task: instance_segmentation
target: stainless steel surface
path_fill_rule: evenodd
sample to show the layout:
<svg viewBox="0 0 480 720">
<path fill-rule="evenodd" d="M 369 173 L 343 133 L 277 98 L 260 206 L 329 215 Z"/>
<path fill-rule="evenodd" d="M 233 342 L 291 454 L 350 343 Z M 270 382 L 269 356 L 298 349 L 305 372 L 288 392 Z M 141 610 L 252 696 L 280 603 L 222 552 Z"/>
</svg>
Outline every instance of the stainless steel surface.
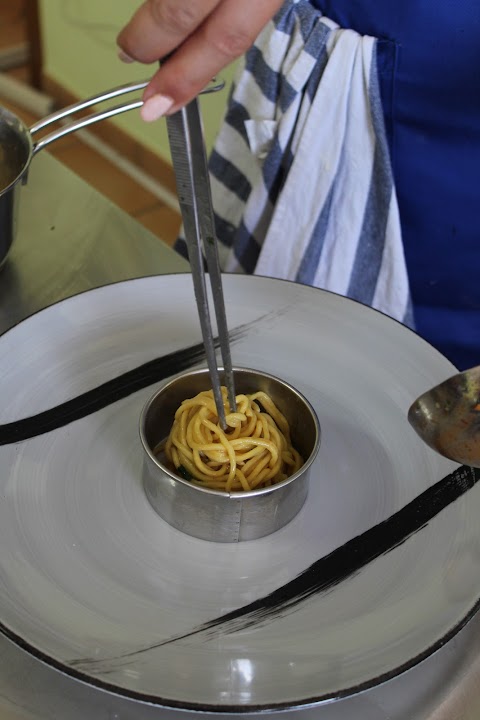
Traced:
<svg viewBox="0 0 480 720">
<path fill-rule="evenodd" d="M 0 107 L 0 267 L 3 265 L 12 245 L 16 231 L 17 213 L 19 198 L 19 183 L 32 156 L 33 148 L 32 139 L 28 130 L 21 120 L 7 109 Z"/>
<path fill-rule="evenodd" d="M 34 134 L 45 127 L 73 114 L 89 108 L 98 103 L 107 101 L 131 92 L 139 91 L 145 88 L 149 80 L 145 81 L 138 81 L 115 87 L 73 104 L 54 112 L 36 122 L 30 129 L 31 133 Z"/>
<path fill-rule="evenodd" d="M 442 455 L 462 464 L 480 468 L 480 366 L 478 366 L 457 374 L 423 394 L 413 403 L 408 412 L 408 420 L 420 437 L 431 447 Z"/>
<path fill-rule="evenodd" d="M 101 285 L 149 274 L 188 271 L 188 265 L 147 231 L 46 154 L 39 156 L 32 166 L 29 185 L 22 196 L 23 209 L 16 243 L 0 277 L 0 331 L 4 331 L 32 313 L 73 294 Z M 358 696 L 314 709 L 270 715 L 278 720 L 478 720 L 480 716 L 480 615 L 476 615 L 464 629 L 435 654 L 408 672 L 381 686 Z M 0 720 L 153 720 L 186 720 L 185 712 L 160 709 L 124 699 L 75 681 L 32 657 L 0 634 Z M 478 545 L 468 550 L 475 553 L 480 553 L 480 538 Z M 219 717 L 202 714 L 204 720 Z"/>
<path fill-rule="evenodd" d="M 0 331 L 2 332 L 29 315 L 59 300 L 82 291 L 116 281 L 159 273 L 188 271 L 188 264 L 135 221 L 110 203 L 49 155 L 39 156 L 32 165 L 28 184 L 21 196 L 17 240 L 0 276 Z"/>
<path fill-rule="evenodd" d="M 214 397 L 221 426 L 226 429 L 225 412 L 221 390 L 205 280 L 204 253 L 208 270 L 217 322 L 220 346 L 230 407 L 235 411 L 236 407 L 234 380 L 217 245 L 207 162 L 200 113 L 197 98 L 166 120 L 185 235 L 191 267 L 196 301 Z"/>
<path fill-rule="evenodd" d="M 0 193 L 4 192 L 16 182 L 32 152 L 32 140 L 28 129 L 20 119 L 13 113 L 7 109 L 0 106 Z"/>
<path fill-rule="evenodd" d="M 62 109 L 35 123 L 29 130 L 32 135 L 51 124 L 92 106 L 132 92 L 139 91 L 147 85 L 149 81 L 140 81 L 120 86 L 103 92 Z M 138 99 L 129 103 L 122 103 L 79 119 L 68 124 L 35 142 L 33 149 L 34 154 L 59 138 L 95 123 L 122 113 L 139 108 L 143 105 L 143 99 Z M 223 82 L 213 80 L 200 94 L 206 94 L 220 90 L 223 86 Z"/>
<path fill-rule="evenodd" d="M 246 394 L 262 390 L 268 394 L 290 424 L 292 444 L 306 461 L 301 469 L 285 481 L 272 486 L 249 492 L 226 493 L 197 486 L 171 472 L 154 454 L 155 447 L 167 437 L 173 424 L 175 413 L 182 401 L 195 396 L 200 392 L 210 389 L 210 379 L 208 370 L 195 371 L 181 375 L 162 387 L 147 404 L 140 420 L 140 435 L 145 452 L 144 473 L 144 486 L 150 502 L 159 515 L 174 527 L 192 536 L 215 542 L 237 542 L 256 539 L 272 533 L 284 526 L 295 517 L 303 505 L 307 496 L 311 465 L 315 459 L 320 445 L 320 427 L 315 413 L 307 400 L 288 384 L 270 375 L 250 369 L 235 368 L 233 372 L 238 393 Z M 225 382 L 225 375 L 220 371 L 220 381 Z M 313 482 L 321 482 L 321 477 L 315 477 Z"/>
</svg>

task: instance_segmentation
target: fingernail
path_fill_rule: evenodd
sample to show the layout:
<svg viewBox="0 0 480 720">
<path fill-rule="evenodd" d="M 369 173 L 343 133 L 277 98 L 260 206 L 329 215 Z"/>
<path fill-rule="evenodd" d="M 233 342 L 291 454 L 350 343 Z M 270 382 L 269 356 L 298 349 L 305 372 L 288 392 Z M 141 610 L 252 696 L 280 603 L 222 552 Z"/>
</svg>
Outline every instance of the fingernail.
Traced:
<svg viewBox="0 0 480 720">
<path fill-rule="evenodd" d="M 121 61 L 127 63 L 131 63 L 135 62 L 134 58 L 133 58 L 120 48 L 118 51 L 118 56 Z"/>
<path fill-rule="evenodd" d="M 173 105 L 173 100 L 169 97 L 157 94 L 145 101 L 141 109 L 141 116 L 145 122 L 150 122 L 157 120 L 164 115 Z"/>
</svg>

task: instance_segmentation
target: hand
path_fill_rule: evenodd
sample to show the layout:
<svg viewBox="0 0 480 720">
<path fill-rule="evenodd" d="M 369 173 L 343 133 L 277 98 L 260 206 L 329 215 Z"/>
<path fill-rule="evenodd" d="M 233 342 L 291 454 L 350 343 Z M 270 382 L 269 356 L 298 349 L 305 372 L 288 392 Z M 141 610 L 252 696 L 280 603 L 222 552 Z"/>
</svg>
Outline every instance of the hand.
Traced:
<svg viewBox="0 0 480 720">
<path fill-rule="evenodd" d="M 153 77 L 144 92 L 144 104 L 141 112 L 144 120 L 153 121 L 166 114 L 171 114 L 194 98 L 224 67 L 243 54 L 252 45 L 260 31 L 281 7 L 283 0 L 146 0 L 119 34 L 117 41 L 120 48 L 119 56 L 124 60 L 151 63 L 171 54 L 167 60 Z"/>
</svg>

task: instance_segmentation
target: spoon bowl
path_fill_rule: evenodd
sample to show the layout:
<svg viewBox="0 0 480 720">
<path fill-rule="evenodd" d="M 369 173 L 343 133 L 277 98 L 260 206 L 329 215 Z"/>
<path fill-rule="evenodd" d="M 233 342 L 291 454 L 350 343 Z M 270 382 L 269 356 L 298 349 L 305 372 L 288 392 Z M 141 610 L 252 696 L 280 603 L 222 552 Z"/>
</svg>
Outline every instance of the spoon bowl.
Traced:
<svg viewBox="0 0 480 720">
<path fill-rule="evenodd" d="M 411 406 L 408 413 L 408 421 L 425 443 L 442 455 L 455 461 L 473 467 L 480 467 L 480 365 L 455 375 L 421 395 Z"/>
</svg>

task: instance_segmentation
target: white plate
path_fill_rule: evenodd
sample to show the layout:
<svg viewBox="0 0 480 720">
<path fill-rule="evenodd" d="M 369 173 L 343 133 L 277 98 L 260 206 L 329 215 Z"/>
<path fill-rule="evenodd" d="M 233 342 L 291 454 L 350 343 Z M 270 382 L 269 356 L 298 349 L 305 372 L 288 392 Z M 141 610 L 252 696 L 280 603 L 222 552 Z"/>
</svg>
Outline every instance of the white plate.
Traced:
<svg viewBox="0 0 480 720">
<path fill-rule="evenodd" d="M 141 408 L 166 377 L 202 361 L 200 351 L 177 352 L 201 342 L 188 274 L 135 280 L 101 288 L 61 302 L 29 318 L 0 338 L 1 397 L 0 460 L 0 616 L 3 632 L 33 654 L 74 677 L 124 695 L 170 707 L 223 712 L 291 708 L 345 696 L 382 682 L 420 661 L 450 638 L 474 613 L 480 594 L 479 475 L 468 469 L 452 474 L 457 466 L 435 454 L 420 441 L 406 421 L 407 408 L 418 395 L 456 371 L 450 363 L 415 334 L 381 314 L 333 294 L 270 279 L 226 276 L 225 285 L 234 364 L 271 372 L 296 386 L 315 406 L 322 428 L 322 444 L 311 478 L 311 490 L 304 509 L 285 529 L 258 541 L 224 545 L 197 540 L 169 527 L 151 508 L 141 486 L 142 452 L 137 429 Z M 137 368 L 172 352 L 170 359 Z"/>
</svg>

